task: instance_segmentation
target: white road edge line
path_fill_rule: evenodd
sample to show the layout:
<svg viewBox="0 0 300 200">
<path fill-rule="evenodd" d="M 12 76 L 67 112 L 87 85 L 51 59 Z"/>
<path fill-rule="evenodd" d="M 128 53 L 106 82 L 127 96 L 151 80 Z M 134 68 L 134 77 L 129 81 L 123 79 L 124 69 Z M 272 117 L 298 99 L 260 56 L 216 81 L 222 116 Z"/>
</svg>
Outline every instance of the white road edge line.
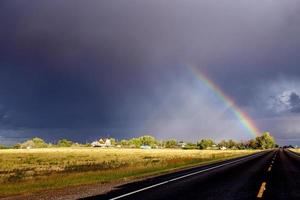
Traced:
<svg viewBox="0 0 300 200">
<path fill-rule="evenodd" d="M 152 185 L 147 187 L 130 192 L 110 199 L 108 200 L 115 200 L 120 199 L 124 197 L 129 196 L 133 194 L 137 193 L 153 188 L 166 184 L 172 182 L 188 177 L 198 174 L 215 169 L 228 165 L 236 163 L 253 157 L 256 157 L 266 152 L 261 152 L 263 153 L 260 153 L 249 156 L 233 161 L 222 164 L 212 167 L 198 171 L 188 174 L 175 178 L 165 181 Z"/>
</svg>

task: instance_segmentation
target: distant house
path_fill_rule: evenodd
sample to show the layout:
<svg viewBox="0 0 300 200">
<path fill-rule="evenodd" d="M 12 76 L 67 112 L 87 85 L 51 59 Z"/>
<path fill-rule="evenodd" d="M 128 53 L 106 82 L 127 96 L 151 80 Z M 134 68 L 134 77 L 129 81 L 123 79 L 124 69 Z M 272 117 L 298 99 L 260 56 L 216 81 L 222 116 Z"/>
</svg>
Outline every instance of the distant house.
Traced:
<svg viewBox="0 0 300 200">
<path fill-rule="evenodd" d="M 147 145 L 141 145 L 140 148 L 143 149 L 151 149 L 151 146 Z"/>
<path fill-rule="evenodd" d="M 110 139 L 106 139 L 105 142 L 105 146 L 108 147 L 113 146 L 111 144 L 111 140 Z"/>
<path fill-rule="evenodd" d="M 99 141 L 95 141 L 91 143 L 92 147 L 111 147 L 112 145 L 111 144 L 111 140 L 109 139 L 103 139 L 105 140 L 101 139 Z"/>
<path fill-rule="evenodd" d="M 178 146 L 182 148 L 184 148 L 188 145 L 186 144 L 188 143 L 182 141 L 178 142 Z"/>
<path fill-rule="evenodd" d="M 226 150 L 227 148 L 223 146 L 219 148 L 221 149 L 219 150 Z"/>
<path fill-rule="evenodd" d="M 95 141 L 91 143 L 91 146 L 94 147 L 101 147 L 101 144 L 97 141 Z"/>
</svg>

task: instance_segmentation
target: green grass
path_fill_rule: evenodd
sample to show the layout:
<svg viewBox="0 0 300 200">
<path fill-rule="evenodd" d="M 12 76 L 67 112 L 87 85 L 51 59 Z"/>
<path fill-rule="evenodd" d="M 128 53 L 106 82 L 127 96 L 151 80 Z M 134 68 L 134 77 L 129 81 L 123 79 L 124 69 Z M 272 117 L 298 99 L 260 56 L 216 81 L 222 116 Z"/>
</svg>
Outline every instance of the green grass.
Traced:
<svg viewBox="0 0 300 200">
<path fill-rule="evenodd" d="M 115 181 L 136 179 L 137 178 L 161 174 L 176 169 L 198 165 L 250 154 L 256 152 L 252 150 L 228 150 L 224 151 L 216 150 L 169 150 L 165 149 L 157 150 L 121 149 L 80 148 L 57 148 L 53 149 L 8 150 L 0 150 L 0 197 L 10 195 L 28 192 L 78 185 L 97 183 L 103 183 Z"/>
</svg>

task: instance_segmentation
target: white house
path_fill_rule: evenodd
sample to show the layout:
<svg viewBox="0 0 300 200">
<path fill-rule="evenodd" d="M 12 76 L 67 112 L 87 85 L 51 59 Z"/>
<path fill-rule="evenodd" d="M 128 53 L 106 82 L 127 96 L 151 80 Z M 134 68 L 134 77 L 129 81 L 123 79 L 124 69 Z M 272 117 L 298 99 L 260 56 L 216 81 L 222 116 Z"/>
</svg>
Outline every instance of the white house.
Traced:
<svg viewBox="0 0 300 200">
<path fill-rule="evenodd" d="M 226 150 L 227 148 L 223 146 L 219 148 L 221 149 L 219 150 Z"/>
<path fill-rule="evenodd" d="M 106 140 L 100 139 L 99 141 L 95 141 L 90 144 L 94 147 L 111 147 L 112 145 L 111 144 L 111 140 L 109 139 L 104 139 Z"/>
</svg>

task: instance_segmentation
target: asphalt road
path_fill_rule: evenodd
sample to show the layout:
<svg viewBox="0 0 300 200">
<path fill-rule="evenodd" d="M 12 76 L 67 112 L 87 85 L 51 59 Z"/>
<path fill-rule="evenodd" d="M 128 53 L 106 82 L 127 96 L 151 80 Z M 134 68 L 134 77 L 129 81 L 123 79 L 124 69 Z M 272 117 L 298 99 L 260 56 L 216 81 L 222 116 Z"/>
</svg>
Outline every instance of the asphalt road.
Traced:
<svg viewBox="0 0 300 200">
<path fill-rule="evenodd" d="M 279 149 L 268 151 L 254 155 L 209 165 L 186 170 L 134 183 L 124 185 L 109 193 L 91 197 L 85 199 L 104 199 L 141 200 L 176 199 L 180 200 L 187 199 L 254 199 L 286 199 L 290 200 L 295 199 L 300 200 L 300 156 L 287 150 Z"/>
</svg>

